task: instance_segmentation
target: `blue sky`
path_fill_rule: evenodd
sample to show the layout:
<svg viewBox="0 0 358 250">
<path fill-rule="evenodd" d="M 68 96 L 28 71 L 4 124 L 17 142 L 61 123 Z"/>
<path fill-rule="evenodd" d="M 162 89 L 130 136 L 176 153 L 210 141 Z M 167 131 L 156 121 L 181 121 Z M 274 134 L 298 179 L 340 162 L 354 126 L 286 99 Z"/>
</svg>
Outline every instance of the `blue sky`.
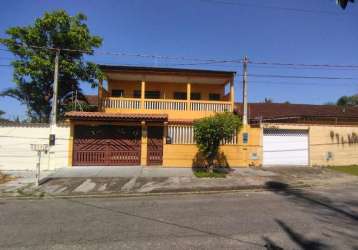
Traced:
<svg viewBox="0 0 358 250">
<path fill-rule="evenodd" d="M 264 61 L 288 63 L 327 64 L 341 64 L 358 65 L 358 3 L 350 5 L 345 12 L 335 4 L 335 0 L 253 0 L 249 1 L 235 0 L 119 0 L 35 1 L 26 0 L 8 1 L 3 0 L 0 12 L 0 36 L 4 38 L 6 29 L 13 26 L 30 24 L 45 12 L 61 8 L 72 14 L 79 12 L 86 14 L 91 32 L 104 38 L 103 46 L 98 50 L 105 51 L 125 51 L 123 52 L 200 58 L 233 59 L 242 58 L 245 54 L 253 61 Z M 336 101 L 339 96 L 358 93 L 358 69 L 301 68 L 249 65 L 249 74 L 312 76 L 339 77 L 355 78 L 351 80 L 281 79 L 266 77 L 249 77 L 249 101 L 254 102 L 263 101 L 265 97 L 271 98 L 276 102 L 308 103 L 319 104 Z M 138 64 L 148 66 L 164 66 L 188 63 L 191 61 L 148 59 L 128 57 L 98 55 L 89 59 L 95 62 L 106 64 Z M 236 99 L 241 101 L 241 65 L 232 63 L 215 65 L 182 65 L 176 67 L 214 69 L 238 71 L 236 90 Z M 11 98 L 0 98 L 0 109 L 7 111 L 7 117 L 13 118 L 18 115 L 24 118 L 25 108 Z M 1 90 L 12 86 L 12 67 L 0 66 L 0 76 Z M 0 50 L 0 65 L 6 65 L 10 62 L 11 54 Z M 88 93 L 96 92 L 83 83 L 83 89 Z M 297 9 L 313 11 L 296 11 Z"/>
</svg>

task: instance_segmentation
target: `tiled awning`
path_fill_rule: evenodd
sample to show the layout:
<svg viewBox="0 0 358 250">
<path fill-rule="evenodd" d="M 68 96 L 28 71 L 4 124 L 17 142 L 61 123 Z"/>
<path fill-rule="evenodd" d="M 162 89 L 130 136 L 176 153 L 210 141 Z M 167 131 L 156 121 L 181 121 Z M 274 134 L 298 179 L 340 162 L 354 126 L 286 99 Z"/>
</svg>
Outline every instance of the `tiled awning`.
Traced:
<svg viewBox="0 0 358 250">
<path fill-rule="evenodd" d="M 66 118 L 69 118 L 70 120 L 101 121 L 132 121 L 130 122 L 137 121 L 167 121 L 168 117 L 167 115 L 163 114 L 120 114 L 116 113 L 94 112 L 88 112 L 72 111 L 65 114 Z"/>
</svg>

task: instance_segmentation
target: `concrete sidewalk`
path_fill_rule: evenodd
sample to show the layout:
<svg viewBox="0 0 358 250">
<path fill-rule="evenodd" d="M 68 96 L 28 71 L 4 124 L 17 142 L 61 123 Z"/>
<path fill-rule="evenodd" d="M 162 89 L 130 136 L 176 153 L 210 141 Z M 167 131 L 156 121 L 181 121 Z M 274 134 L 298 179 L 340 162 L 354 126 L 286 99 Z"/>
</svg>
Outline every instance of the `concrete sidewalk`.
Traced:
<svg viewBox="0 0 358 250">
<path fill-rule="evenodd" d="M 169 168 L 157 167 L 128 166 L 113 167 L 112 166 L 91 166 L 87 167 L 74 167 L 60 168 L 48 175 L 49 178 L 126 178 L 141 177 L 145 178 L 166 177 L 195 177 L 191 168 L 177 168 L 173 167 Z M 263 169 L 243 168 L 233 168 L 230 174 L 236 176 L 234 175 L 247 176 L 276 176 L 277 174 L 273 172 L 268 169 L 262 170 Z"/>
<path fill-rule="evenodd" d="M 48 176 L 50 178 L 121 178 L 144 177 L 194 177 L 193 173 L 191 168 L 171 168 L 153 167 L 131 166 L 121 166 L 117 167 L 109 166 L 91 166 L 87 167 L 70 167 L 58 169 Z"/>
<path fill-rule="evenodd" d="M 22 177 L 8 183 L 0 185 L 0 195 L 5 196 L 71 196 L 102 195 L 121 195 L 155 193 L 198 192 L 250 189 L 262 189 L 267 188 L 269 183 L 283 183 L 288 184 L 292 187 L 297 187 L 319 185 L 324 185 L 343 184 L 353 182 L 358 183 L 358 177 L 348 175 L 339 173 L 323 168 L 314 168 L 310 167 L 302 168 L 271 168 L 267 169 L 247 168 L 240 168 L 234 169 L 224 178 L 197 178 L 193 173 L 191 168 L 171 168 L 128 166 L 126 167 L 80 167 L 64 168 L 51 172 L 47 172 L 43 179 L 43 184 L 38 189 L 34 183 L 35 179 L 31 174 L 27 176 L 22 174 Z"/>
</svg>

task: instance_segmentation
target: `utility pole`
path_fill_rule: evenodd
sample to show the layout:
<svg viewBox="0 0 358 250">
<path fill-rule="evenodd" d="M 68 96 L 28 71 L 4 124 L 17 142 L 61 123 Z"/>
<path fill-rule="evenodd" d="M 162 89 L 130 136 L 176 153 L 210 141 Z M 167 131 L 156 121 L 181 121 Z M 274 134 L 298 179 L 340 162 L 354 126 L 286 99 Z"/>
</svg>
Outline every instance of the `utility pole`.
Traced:
<svg viewBox="0 0 358 250">
<path fill-rule="evenodd" d="M 57 114 L 57 110 L 58 98 L 57 99 L 58 93 L 58 81 L 59 65 L 59 61 L 60 49 L 56 49 L 55 62 L 54 78 L 53 89 L 52 107 L 50 115 L 50 129 L 49 142 L 49 146 L 51 147 L 55 145 L 56 135 Z M 49 160 L 49 168 L 52 164 L 51 165 L 52 160 L 51 151 L 50 149 Z"/>
<path fill-rule="evenodd" d="M 248 124 L 248 106 L 247 93 L 248 75 L 247 76 L 248 70 L 247 72 L 248 63 L 249 61 L 247 56 L 246 55 L 243 61 L 243 124 L 244 126 Z"/>
<path fill-rule="evenodd" d="M 53 134 L 55 126 L 56 126 L 57 118 L 57 104 L 58 86 L 58 75 L 59 59 L 60 49 L 56 49 L 55 63 L 54 78 L 53 89 L 52 108 L 50 116 L 51 135 L 52 134 Z"/>
</svg>

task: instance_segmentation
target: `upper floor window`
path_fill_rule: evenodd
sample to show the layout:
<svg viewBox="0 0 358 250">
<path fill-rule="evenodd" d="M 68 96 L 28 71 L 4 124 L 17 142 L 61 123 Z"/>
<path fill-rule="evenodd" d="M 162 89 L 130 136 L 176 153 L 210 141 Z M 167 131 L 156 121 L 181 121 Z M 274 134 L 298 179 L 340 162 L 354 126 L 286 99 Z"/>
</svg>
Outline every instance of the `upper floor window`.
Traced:
<svg viewBox="0 0 358 250">
<path fill-rule="evenodd" d="M 185 92 L 174 92 L 174 99 L 179 100 L 186 100 L 187 98 L 187 93 Z"/>
<path fill-rule="evenodd" d="M 111 95 L 113 97 L 124 97 L 124 90 L 120 89 L 113 89 Z"/>
<path fill-rule="evenodd" d="M 187 98 L 187 93 L 185 92 L 174 92 L 174 99 L 179 100 L 186 100 Z M 191 96 L 190 99 L 193 100 L 201 100 L 201 93 L 199 93 L 194 92 L 190 94 L 192 95 Z"/>
<path fill-rule="evenodd" d="M 209 93 L 209 100 L 219 101 L 220 99 L 220 94 L 216 93 Z"/>
<path fill-rule="evenodd" d="M 191 93 L 191 100 L 201 100 L 201 93 L 198 93 L 195 92 Z"/>
<path fill-rule="evenodd" d="M 145 91 L 145 98 L 148 99 L 160 99 L 160 91 Z"/>
<path fill-rule="evenodd" d="M 133 93 L 133 98 L 141 98 L 141 90 L 134 90 Z"/>
<path fill-rule="evenodd" d="M 160 91 L 145 91 L 145 98 L 148 99 L 160 99 Z M 134 98 L 141 98 L 141 91 L 139 90 L 134 90 L 133 95 Z"/>
</svg>

